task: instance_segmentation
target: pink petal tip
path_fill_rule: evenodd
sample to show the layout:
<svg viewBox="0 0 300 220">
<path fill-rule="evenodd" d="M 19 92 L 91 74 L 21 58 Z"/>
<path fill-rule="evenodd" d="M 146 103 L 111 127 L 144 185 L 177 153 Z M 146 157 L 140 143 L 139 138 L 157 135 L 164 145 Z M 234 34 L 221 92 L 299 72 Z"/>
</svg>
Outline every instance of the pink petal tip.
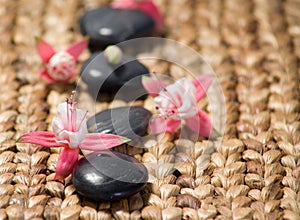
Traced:
<svg viewBox="0 0 300 220">
<path fill-rule="evenodd" d="M 39 54 L 43 62 L 43 63 L 47 64 L 50 59 L 55 53 L 55 51 L 51 45 L 44 40 L 40 38 L 37 37 L 35 38 L 36 42 L 36 47 L 37 51 Z"/>
<path fill-rule="evenodd" d="M 146 76 L 142 76 L 142 84 L 146 91 L 153 97 L 155 97 L 159 95 L 160 91 L 164 89 L 166 86 L 167 85 L 158 79 L 151 77 Z"/>
<path fill-rule="evenodd" d="M 71 174 L 73 170 L 74 167 L 78 161 L 78 148 L 74 149 L 67 147 L 65 147 L 60 154 L 56 165 L 56 173 L 54 179 L 59 179 L 61 180 L 65 178 Z"/>
<path fill-rule="evenodd" d="M 34 144 L 42 146 L 51 148 L 52 147 L 61 147 L 62 145 L 57 143 L 56 140 L 54 133 L 50 132 L 40 131 L 42 132 L 32 132 L 25 134 L 20 137 L 18 141 L 21 143 L 27 143 Z"/>
<path fill-rule="evenodd" d="M 193 117 L 186 119 L 185 120 L 186 124 L 191 130 L 200 135 L 206 137 L 212 137 L 212 133 L 214 130 L 212 123 L 208 115 L 204 111 L 200 110 L 198 110 L 198 114 Z"/>
<path fill-rule="evenodd" d="M 106 150 L 117 146 L 128 142 L 130 141 L 130 139 L 116 135 L 112 134 L 96 133 L 89 133 L 85 135 L 85 138 L 81 143 L 79 147 L 80 149 L 96 151 L 99 150 Z"/>
<path fill-rule="evenodd" d="M 88 40 L 86 39 L 82 39 L 84 40 L 81 40 L 73 44 L 66 50 L 69 54 L 73 56 L 74 60 L 77 61 L 80 54 L 86 49 L 88 42 Z"/>
<path fill-rule="evenodd" d="M 207 91 L 215 78 L 215 75 L 213 74 L 204 74 L 197 77 L 197 78 L 192 81 L 192 82 L 196 88 L 196 97 L 197 101 L 201 100 L 206 94 Z"/>
</svg>

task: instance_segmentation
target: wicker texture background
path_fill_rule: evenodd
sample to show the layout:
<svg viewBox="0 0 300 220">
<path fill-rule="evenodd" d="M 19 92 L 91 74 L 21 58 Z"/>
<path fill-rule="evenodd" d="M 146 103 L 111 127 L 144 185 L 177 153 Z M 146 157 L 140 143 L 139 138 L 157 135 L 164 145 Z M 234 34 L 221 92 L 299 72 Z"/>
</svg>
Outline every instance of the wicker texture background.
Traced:
<svg viewBox="0 0 300 220">
<path fill-rule="evenodd" d="M 72 185 L 70 177 L 63 181 L 53 181 L 55 165 L 60 149 L 46 149 L 39 146 L 15 143 L 19 136 L 27 132 L 50 129 L 49 123 L 56 112 L 56 106 L 67 98 L 76 84 L 66 86 L 48 85 L 39 78 L 38 73 L 41 63 L 34 46 L 34 36 L 41 36 L 51 43 L 57 50 L 64 49 L 71 43 L 81 38 L 78 28 L 78 18 L 86 10 L 109 3 L 105 0 L 0 0 L 0 180 L 0 219 L 147 219 L 289 219 L 293 220 L 300 219 L 300 93 L 299 89 L 300 27 L 300 0 L 223 0 L 155 0 L 165 14 L 168 31 L 167 37 L 184 43 L 200 52 L 213 67 L 220 80 L 226 100 L 227 111 L 226 134 L 220 147 L 213 149 L 213 143 L 209 141 L 198 141 L 194 147 L 194 152 L 189 151 L 192 143 L 188 140 L 177 140 L 172 135 L 164 137 L 157 146 L 152 147 L 146 152 L 138 148 L 122 146 L 116 149 L 132 155 L 145 163 L 152 162 L 176 162 L 176 167 L 183 175 L 177 178 L 169 172 L 170 168 L 162 165 L 154 174 L 159 180 L 148 185 L 144 191 L 130 198 L 117 202 L 96 203 L 79 196 Z M 158 62 L 149 67 L 158 72 L 168 72 L 176 78 L 180 73 L 176 67 Z M 128 104 L 118 99 L 115 103 L 97 103 L 97 110 Z M 146 98 L 145 102 L 138 101 L 133 104 L 147 106 L 151 105 L 151 100 Z M 87 50 L 81 58 L 81 62 L 90 55 Z M 175 148 L 177 153 L 173 155 L 167 154 Z M 153 144 L 157 140 L 148 140 Z"/>
</svg>

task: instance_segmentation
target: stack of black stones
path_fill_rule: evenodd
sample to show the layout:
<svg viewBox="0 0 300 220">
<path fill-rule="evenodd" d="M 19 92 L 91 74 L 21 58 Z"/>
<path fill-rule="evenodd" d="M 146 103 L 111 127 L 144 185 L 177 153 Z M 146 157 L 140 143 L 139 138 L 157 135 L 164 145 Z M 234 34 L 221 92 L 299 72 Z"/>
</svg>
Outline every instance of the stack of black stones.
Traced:
<svg viewBox="0 0 300 220">
<path fill-rule="evenodd" d="M 80 30 L 84 36 L 88 36 L 89 42 L 89 48 L 92 53 L 91 57 L 83 64 L 81 71 L 81 79 L 88 85 L 88 90 L 92 97 L 96 99 L 104 93 L 115 94 L 121 89 L 124 96 L 122 98 L 127 101 L 136 99 L 135 94 L 146 94 L 141 83 L 141 76 L 149 73 L 149 70 L 134 57 L 126 54 L 119 55 L 116 48 L 111 48 L 112 46 L 124 41 L 143 36 L 151 36 L 150 34 L 155 32 L 155 21 L 149 14 L 137 9 L 116 8 L 109 6 L 104 6 L 87 12 L 80 18 Z M 100 151 L 92 153 L 81 159 L 73 172 L 73 183 L 77 191 L 84 196 L 90 199 L 98 201 L 111 201 L 123 199 L 136 193 L 143 189 L 148 179 L 148 172 L 144 165 L 131 156 L 114 151 Z M 89 132 L 94 132 L 116 134 L 134 140 L 146 134 L 149 121 L 152 115 L 149 111 L 141 107 L 120 107 L 99 112 L 88 120 L 88 128 Z M 110 48 L 117 58 L 113 60 L 108 59 L 105 52 Z"/>
</svg>

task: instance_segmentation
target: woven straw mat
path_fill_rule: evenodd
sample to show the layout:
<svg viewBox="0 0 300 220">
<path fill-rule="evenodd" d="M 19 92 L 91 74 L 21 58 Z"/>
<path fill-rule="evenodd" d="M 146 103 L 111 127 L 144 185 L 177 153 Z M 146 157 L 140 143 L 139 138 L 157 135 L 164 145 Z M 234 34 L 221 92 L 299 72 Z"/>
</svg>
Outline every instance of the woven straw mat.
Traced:
<svg viewBox="0 0 300 220">
<path fill-rule="evenodd" d="M 56 50 L 64 49 L 73 42 L 82 39 L 78 25 L 78 18 L 87 10 L 110 3 L 106 0 L 0 0 L 0 192 L 0 219 L 159 219 L 169 220 L 184 219 L 300 219 L 300 123 L 299 119 L 300 101 L 299 83 L 300 69 L 300 0 L 294 0 L 171 0 L 154 0 L 164 13 L 167 30 L 166 37 L 184 43 L 204 56 L 205 60 L 212 66 L 218 77 L 226 100 L 226 128 L 222 143 L 215 150 L 213 141 L 200 140 L 194 145 L 195 153 L 190 154 L 189 150 L 192 143 L 187 139 L 178 139 L 173 135 L 165 135 L 156 146 L 156 139 L 151 140 L 154 145 L 147 150 L 128 146 L 121 146 L 114 149 L 134 156 L 142 162 L 175 161 L 175 167 L 182 175 L 175 175 L 168 166 L 162 166 L 154 174 L 157 180 L 148 184 L 143 191 L 127 199 L 115 202 L 93 202 L 77 194 L 70 177 L 62 181 L 53 181 L 55 166 L 60 149 L 47 149 L 40 146 L 16 143 L 21 134 L 31 131 L 42 131 L 51 129 L 51 121 L 56 112 L 56 106 L 67 98 L 77 83 L 63 85 L 49 85 L 40 78 L 38 73 L 42 65 L 34 45 L 34 36 L 40 36 L 52 44 Z M 119 100 L 96 103 L 97 111 L 109 108 L 131 104 L 143 106 L 149 108 L 152 100 L 148 99 L 129 103 Z M 151 64 L 150 69 L 160 73 L 170 74 L 174 78 L 182 77 L 181 72 L 171 64 L 158 61 Z M 79 66 L 90 55 L 87 49 L 80 58 Z M 176 154 L 171 155 L 167 153 L 175 149 Z"/>
</svg>

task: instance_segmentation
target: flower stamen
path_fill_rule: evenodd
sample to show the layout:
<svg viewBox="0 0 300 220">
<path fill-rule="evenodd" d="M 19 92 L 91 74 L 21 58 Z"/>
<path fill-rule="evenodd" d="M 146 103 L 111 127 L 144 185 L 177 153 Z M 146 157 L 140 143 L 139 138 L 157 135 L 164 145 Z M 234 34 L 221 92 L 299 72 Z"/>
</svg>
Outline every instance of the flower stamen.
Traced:
<svg viewBox="0 0 300 220">
<path fill-rule="evenodd" d="M 86 111 L 80 122 L 78 127 L 80 128 L 85 120 L 87 116 L 87 113 L 89 112 Z M 76 129 L 76 131 L 77 131 L 77 130 Z"/>
</svg>

